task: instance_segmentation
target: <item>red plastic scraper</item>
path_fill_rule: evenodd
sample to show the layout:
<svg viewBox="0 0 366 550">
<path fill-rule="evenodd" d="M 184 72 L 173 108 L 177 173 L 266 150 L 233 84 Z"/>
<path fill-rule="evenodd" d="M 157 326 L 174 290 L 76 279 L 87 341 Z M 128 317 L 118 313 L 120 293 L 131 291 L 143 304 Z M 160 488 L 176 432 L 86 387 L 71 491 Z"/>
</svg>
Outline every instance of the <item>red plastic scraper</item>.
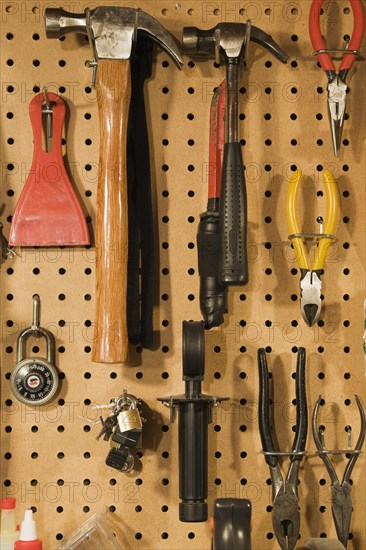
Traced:
<svg viewBox="0 0 366 550">
<path fill-rule="evenodd" d="M 62 155 L 62 132 L 66 110 L 65 102 L 56 94 L 46 91 L 35 96 L 28 107 L 33 131 L 34 143 L 34 150 L 31 170 L 17 204 L 12 220 L 9 238 L 9 246 L 38 246 L 85 245 L 90 244 L 88 229 L 85 217 L 75 192 L 66 172 Z M 47 133 L 45 150 L 42 145 L 43 123 L 46 119 L 47 125 Z"/>
</svg>

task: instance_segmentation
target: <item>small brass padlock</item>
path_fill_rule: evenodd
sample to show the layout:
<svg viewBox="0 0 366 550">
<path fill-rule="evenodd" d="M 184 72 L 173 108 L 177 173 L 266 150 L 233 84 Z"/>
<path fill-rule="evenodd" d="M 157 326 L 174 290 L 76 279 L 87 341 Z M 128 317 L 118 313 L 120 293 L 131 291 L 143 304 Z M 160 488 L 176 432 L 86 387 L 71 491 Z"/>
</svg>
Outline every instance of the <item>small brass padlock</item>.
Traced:
<svg viewBox="0 0 366 550">
<path fill-rule="evenodd" d="M 18 337 L 17 342 L 17 364 L 10 378 L 11 389 L 16 398 L 23 403 L 36 405 L 45 404 L 53 398 L 58 388 L 59 380 L 57 370 L 54 365 L 55 361 L 55 339 L 52 333 L 46 329 L 40 326 L 40 318 L 39 314 L 40 304 L 40 298 L 36 293 L 33 297 L 33 322 L 32 326 L 22 331 Z M 27 340 L 32 336 L 38 338 L 40 337 L 45 338 L 47 346 L 47 358 L 36 357 L 26 358 L 26 348 Z"/>
</svg>

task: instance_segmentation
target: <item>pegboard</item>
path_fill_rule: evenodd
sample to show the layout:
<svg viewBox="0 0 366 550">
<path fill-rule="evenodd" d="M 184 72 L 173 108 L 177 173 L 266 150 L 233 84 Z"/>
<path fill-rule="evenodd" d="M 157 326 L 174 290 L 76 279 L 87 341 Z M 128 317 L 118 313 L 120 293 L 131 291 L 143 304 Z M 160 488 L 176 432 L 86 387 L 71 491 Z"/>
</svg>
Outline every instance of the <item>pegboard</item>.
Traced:
<svg viewBox="0 0 366 550">
<path fill-rule="evenodd" d="M 186 57 L 180 73 L 162 50 L 154 54 L 153 74 L 146 88 L 157 240 L 158 280 L 154 308 L 155 350 L 130 347 L 128 365 L 102 365 L 91 362 L 95 300 L 95 248 L 23 249 L 1 266 L 1 316 L 2 338 L 1 392 L 1 479 L 3 496 L 16 496 L 19 521 L 26 507 L 33 506 L 44 548 L 53 548 L 96 511 L 106 506 L 117 516 L 123 528 L 125 549 L 206 549 L 210 547 L 210 524 L 183 524 L 178 521 L 178 425 L 169 423 L 169 411 L 157 402 L 157 397 L 181 393 L 181 322 L 187 319 L 200 320 L 196 238 L 199 215 L 207 206 L 209 111 L 213 90 L 224 79 L 224 69 L 211 61 L 193 61 Z M 326 78 L 313 56 L 307 28 L 310 1 L 242 2 L 158 1 L 117 2 L 148 11 L 180 40 L 183 26 L 211 28 L 221 21 L 243 21 L 247 19 L 270 34 L 291 57 L 285 66 L 255 44 L 250 44 L 246 70 L 241 76 L 239 119 L 248 195 L 250 283 L 229 291 L 229 312 L 222 327 L 206 333 L 206 373 L 203 392 L 231 397 L 216 413 L 209 431 L 209 510 L 217 497 L 248 497 L 253 503 L 253 550 L 278 549 L 271 522 L 269 472 L 261 452 L 257 415 L 258 396 L 257 349 L 265 346 L 273 379 L 276 434 L 281 449 L 289 449 L 293 439 L 296 353 L 299 346 L 307 348 L 307 391 L 309 418 L 320 393 L 326 401 L 319 420 L 326 426 L 328 447 L 343 449 L 347 441 L 346 426 L 351 424 L 354 444 L 360 429 L 354 394 L 358 393 L 365 407 L 365 375 L 362 345 L 365 286 L 364 100 L 365 74 L 363 61 L 356 62 L 348 77 L 349 91 L 340 158 L 333 157 L 326 99 Z M 57 2 L 5 2 L 1 2 L 1 219 L 8 236 L 11 216 L 31 166 L 33 148 L 28 104 L 44 85 L 64 98 L 68 106 L 65 149 L 69 171 L 88 214 L 90 228 L 95 222 L 99 132 L 96 93 L 90 88 L 91 72 L 84 64 L 92 56 L 87 41 L 70 34 L 62 42 L 45 39 L 43 11 Z M 298 296 L 299 272 L 287 236 L 285 201 L 289 178 L 297 165 L 303 172 L 301 216 L 304 228 L 311 232 L 325 207 L 321 177 L 323 167 L 334 171 L 342 203 L 337 238 L 327 259 L 323 281 L 324 302 L 320 322 L 310 330 L 301 319 Z M 61 391 L 52 403 L 35 409 L 19 404 L 10 393 L 9 375 L 16 362 L 16 340 L 20 331 L 31 323 L 33 293 L 41 296 L 41 324 L 53 332 L 57 340 L 57 365 L 61 373 Z M 95 439 L 99 426 L 87 421 L 97 418 L 93 404 L 107 403 L 125 388 L 145 401 L 148 420 L 136 470 L 123 475 L 104 465 L 109 444 Z M 335 537 L 331 508 L 329 478 L 315 450 L 309 426 L 307 456 L 300 469 L 301 541 L 310 536 Z M 361 454 L 352 476 L 353 511 L 349 549 L 365 548 L 365 458 Z M 330 47 L 341 47 L 344 34 L 351 34 L 353 20 L 348 1 L 326 2 L 323 23 Z M 79 12 L 99 2 L 60 2 L 69 11 Z M 346 462 L 337 456 L 335 463 L 342 473 Z"/>
</svg>

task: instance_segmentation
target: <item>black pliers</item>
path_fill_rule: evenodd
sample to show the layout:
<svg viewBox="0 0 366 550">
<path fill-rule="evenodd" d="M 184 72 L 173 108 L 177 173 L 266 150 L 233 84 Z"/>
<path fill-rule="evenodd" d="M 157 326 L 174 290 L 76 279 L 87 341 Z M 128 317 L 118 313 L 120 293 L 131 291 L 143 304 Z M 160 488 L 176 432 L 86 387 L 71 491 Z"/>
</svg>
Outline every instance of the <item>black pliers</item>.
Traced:
<svg viewBox="0 0 366 550">
<path fill-rule="evenodd" d="M 265 349 L 258 349 L 259 385 L 259 427 L 263 450 L 266 462 L 270 469 L 272 488 L 272 518 L 275 535 L 282 550 L 292 550 L 295 546 L 298 539 L 300 526 L 300 515 L 298 491 L 298 476 L 300 464 L 304 455 L 307 435 L 308 421 L 305 382 L 305 369 L 306 357 L 304 348 L 299 348 L 297 360 L 296 375 L 296 430 L 291 453 L 282 453 L 276 451 L 271 431 L 269 408 L 269 377 Z M 279 455 L 289 455 L 291 461 L 285 480 L 282 476 L 279 461 Z"/>
</svg>

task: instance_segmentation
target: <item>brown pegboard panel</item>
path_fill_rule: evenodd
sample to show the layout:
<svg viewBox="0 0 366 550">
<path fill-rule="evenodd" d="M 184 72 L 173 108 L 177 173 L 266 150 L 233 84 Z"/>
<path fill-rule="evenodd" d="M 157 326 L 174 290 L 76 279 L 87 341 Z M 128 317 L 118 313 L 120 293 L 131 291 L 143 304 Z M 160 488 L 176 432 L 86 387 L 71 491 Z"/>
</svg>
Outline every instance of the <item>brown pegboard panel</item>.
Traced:
<svg viewBox="0 0 366 550">
<path fill-rule="evenodd" d="M 199 320 L 197 253 L 195 243 L 199 214 L 205 210 L 207 193 L 209 110 L 213 90 L 224 77 L 224 69 L 211 62 L 191 62 L 187 57 L 181 73 L 164 53 L 156 52 L 152 78 L 146 87 L 158 239 L 157 254 L 159 273 L 155 307 L 156 350 L 131 349 L 128 365 L 99 365 L 91 362 L 95 297 L 94 282 L 95 249 L 19 249 L 19 255 L 1 266 L 2 369 L 1 374 L 1 494 L 17 497 L 19 519 L 25 508 L 34 505 L 40 535 L 47 548 L 56 548 L 60 540 L 103 506 L 109 507 L 123 524 L 125 548 L 158 549 L 206 549 L 210 547 L 209 524 L 183 524 L 178 521 L 177 425 L 169 423 L 169 413 L 155 398 L 181 392 L 181 322 L 186 319 Z M 319 393 L 327 400 L 320 421 L 325 425 L 328 448 L 344 448 L 346 440 L 345 426 L 352 425 L 353 445 L 360 426 L 354 396 L 356 392 L 366 404 L 362 342 L 365 287 L 364 101 L 365 77 L 363 62 L 356 62 L 350 74 L 341 156 L 333 158 L 326 105 L 326 79 L 313 57 L 307 29 L 310 1 L 296 2 L 167 1 L 118 2 L 150 12 L 180 40 L 183 26 L 213 27 L 221 21 L 252 19 L 252 23 L 271 34 L 292 58 L 285 67 L 254 43 L 250 46 L 247 69 L 241 78 L 240 127 L 248 190 L 250 279 L 248 286 L 229 290 L 229 310 L 224 326 L 206 334 L 206 393 L 232 397 L 216 414 L 209 432 L 209 509 L 217 497 L 233 496 L 250 498 L 253 504 L 253 550 L 277 549 L 271 522 L 269 472 L 262 455 L 257 422 L 258 382 L 256 357 L 258 347 L 266 347 L 274 382 L 274 411 L 277 438 L 282 449 L 289 449 L 293 437 L 296 352 L 299 346 L 306 346 L 308 406 L 310 415 Z M 92 56 L 87 42 L 81 36 L 69 35 L 62 42 L 45 39 L 43 19 L 44 8 L 59 5 L 77 13 L 99 2 L 1 2 L 1 219 L 8 236 L 11 215 L 32 163 L 32 136 L 28 113 L 29 102 L 44 84 L 66 99 L 69 109 L 66 132 L 67 162 L 93 228 L 95 220 L 99 130 L 95 91 L 90 89 L 91 72 L 83 63 Z M 299 272 L 286 236 L 285 203 L 288 182 L 295 165 L 303 169 L 302 220 L 307 230 L 315 229 L 315 218 L 325 210 L 321 179 L 322 168 L 332 169 L 337 180 L 341 201 L 341 216 L 336 241 L 327 259 L 323 285 L 324 300 L 321 321 L 311 330 L 301 320 L 298 296 Z M 16 335 L 31 322 L 32 295 L 38 292 L 42 303 L 41 323 L 57 337 L 57 364 L 63 376 L 61 392 L 52 404 L 34 409 L 19 404 L 11 395 L 8 379 L 15 362 Z M 104 461 L 109 445 L 94 439 L 100 427 L 88 422 L 97 416 L 92 404 L 105 402 L 125 389 L 143 399 L 148 408 L 144 442 L 137 469 L 126 475 L 107 468 Z M 310 454 L 300 471 L 301 537 L 335 536 L 331 511 L 329 479 L 319 458 L 315 457 L 310 429 L 307 447 Z M 349 549 L 365 547 L 365 460 L 362 454 L 352 475 L 354 508 Z M 352 32 L 352 15 L 347 1 L 325 2 L 324 29 L 331 47 L 340 47 L 343 36 Z M 344 460 L 336 458 L 337 469 L 343 470 Z"/>
</svg>

